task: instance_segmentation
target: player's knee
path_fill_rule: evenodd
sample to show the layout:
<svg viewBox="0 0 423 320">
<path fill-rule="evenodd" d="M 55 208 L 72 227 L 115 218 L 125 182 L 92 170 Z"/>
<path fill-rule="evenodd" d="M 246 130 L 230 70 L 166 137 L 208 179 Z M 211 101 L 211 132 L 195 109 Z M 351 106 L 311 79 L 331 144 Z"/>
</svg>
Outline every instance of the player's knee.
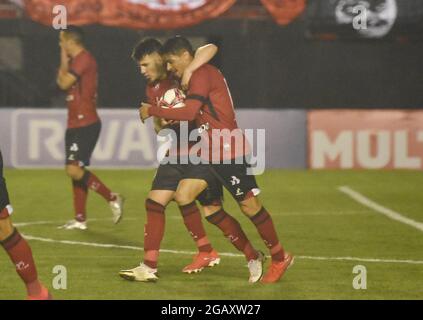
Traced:
<svg viewBox="0 0 423 320">
<path fill-rule="evenodd" d="M 243 212 L 246 216 L 251 217 L 258 211 L 253 211 L 255 210 L 248 206 L 241 205 L 240 207 L 242 212 Z"/>
<path fill-rule="evenodd" d="M 3 241 L 9 237 L 13 232 L 13 226 L 11 221 L 10 218 L 5 218 L 7 219 L 0 219 L 0 241 Z"/>
<path fill-rule="evenodd" d="M 239 203 L 241 211 L 246 215 L 249 217 L 251 217 L 255 215 L 261 209 L 261 205 L 257 198 L 255 197 L 253 197 Z"/>
<path fill-rule="evenodd" d="M 167 204 L 166 202 L 161 201 L 161 199 L 156 198 L 148 196 L 145 201 L 144 205 L 147 212 L 152 208 L 152 204 L 154 205 L 158 205 L 162 206 L 163 210 L 166 208 Z"/>
<path fill-rule="evenodd" d="M 66 168 L 66 173 L 71 179 L 75 180 L 79 181 L 78 180 L 82 179 L 84 171 L 83 170 L 83 169 L 78 166 L 74 165 L 67 165 Z"/>
<path fill-rule="evenodd" d="M 175 194 L 174 199 L 180 207 L 181 206 L 186 205 L 192 203 L 194 200 L 195 202 L 195 197 L 193 196 L 189 193 L 182 190 L 181 191 L 177 191 Z"/>
<path fill-rule="evenodd" d="M 148 195 L 147 198 L 165 207 L 167 206 L 170 201 L 174 198 L 174 191 L 166 190 L 151 190 Z"/>
<path fill-rule="evenodd" d="M 222 206 L 210 205 L 206 206 L 203 206 L 204 216 L 207 217 L 212 215 L 216 213 L 222 209 Z"/>
</svg>

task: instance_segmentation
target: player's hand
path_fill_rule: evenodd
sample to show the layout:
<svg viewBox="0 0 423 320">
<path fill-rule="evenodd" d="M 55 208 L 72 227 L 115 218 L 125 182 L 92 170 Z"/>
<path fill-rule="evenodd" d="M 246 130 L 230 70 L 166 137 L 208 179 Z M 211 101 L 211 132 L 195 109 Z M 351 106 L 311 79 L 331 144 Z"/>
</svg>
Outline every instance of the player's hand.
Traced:
<svg viewBox="0 0 423 320">
<path fill-rule="evenodd" d="M 193 72 L 191 71 L 187 68 L 184 72 L 182 76 L 181 83 L 181 89 L 185 91 L 187 91 L 189 87 L 189 83 Z"/>
<path fill-rule="evenodd" d="M 69 62 L 69 58 L 66 52 L 62 46 L 60 46 L 61 50 L 61 68 L 65 70 L 68 66 Z"/>
<path fill-rule="evenodd" d="M 141 102 L 141 107 L 139 109 L 139 115 L 142 122 L 144 123 L 144 121 L 150 117 L 148 110 L 151 106 L 150 104 L 142 103 Z"/>
<path fill-rule="evenodd" d="M 175 124 L 175 123 L 179 121 L 175 120 L 168 120 L 161 118 L 160 120 L 160 124 L 163 128 L 164 127 Z"/>
</svg>

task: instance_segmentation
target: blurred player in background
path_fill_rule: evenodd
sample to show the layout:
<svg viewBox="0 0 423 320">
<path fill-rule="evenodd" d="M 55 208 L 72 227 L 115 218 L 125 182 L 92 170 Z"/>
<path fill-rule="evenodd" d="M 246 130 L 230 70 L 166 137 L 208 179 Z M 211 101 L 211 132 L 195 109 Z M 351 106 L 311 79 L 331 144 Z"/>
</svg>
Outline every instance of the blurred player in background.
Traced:
<svg viewBox="0 0 423 320">
<path fill-rule="evenodd" d="M 240 149 L 236 144 L 238 140 L 231 137 L 232 132 L 240 132 L 236 121 L 232 99 L 225 79 L 220 71 L 212 65 L 206 64 L 193 72 L 190 82 L 185 108 L 166 108 L 143 106 L 140 110 L 140 115 L 142 119 L 154 116 L 172 120 L 195 120 L 198 128 L 202 128 L 206 132 L 209 150 L 209 160 L 211 169 L 238 203 L 243 213 L 252 221 L 270 252 L 272 263 L 261 281 L 265 283 L 273 283 L 278 281 L 293 262 L 293 258 L 289 253 L 285 252 L 278 238 L 271 216 L 258 199 L 259 190 L 254 176 L 247 174 L 247 165 L 245 158 L 249 156 L 245 147 L 246 143 L 245 138 L 241 133 L 242 145 Z M 185 69 L 193 59 L 193 50 L 189 41 L 182 37 L 178 36 L 168 40 L 164 45 L 163 53 L 170 71 L 177 77 L 181 78 Z M 175 198 L 179 206 L 184 206 L 193 202 L 198 193 L 204 191 L 204 186 L 196 181 L 188 181 L 190 182 L 179 186 Z M 211 223 L 216 223 L 225 217 L 226 213 L 221 210 L 207 217 Z M 221 143 L 221 136 L 217 134 L 217 139 L 212 137 L 212 129 L 226 130 L 227 138 L 222 138 L 230 143 Z M 213 163 L 217 149 L 220 163 Z M 228 165 L 223 160 L 232 160 Z M 215 144 L 219 147 L 214 149 Z"/>
<path fill-rule="evenodd" d="M 222 209 L 222 186 L 206 165 L 178 164 L 167 163 L 159 166 L 146 202 L 147 221 L 145 227 L 144 250 L 144 262 L 134 269 L 120 271 L 120 275 L 126 279 L 141 281 L 157 281 L 157 266 L 160 244 L 164 234 L 165 224 L 165 208 L 173 200 L 179 184 L 183 181 L 196 181 L 205 186 L 204 190 L 192 202 L 180 207 L 184 223 L 196 243 L 199 252 L 194 258 L 193 262 L 182 270 L 187 273 L 198 272 L 205 267 L 220 263 L 220 259 L 207 238 L 201 219 L 201 215 L 195 203 L 196 199 L 201 203 L 206 216 Z M 178 87 L 179 83 L 168 75 L 164 62 L 161 56 L 162 43 L 155 39 L 144 39 L 134 49 L 132 57 L 139 64 L 141 73 L 145 76 L 148 81 L 146 93 L 150 105 L 154 105 L 168 89 Z M 235 247 L 245 254 L 248 263 L 250 274 L 250 282 L 255 282 L 259 280 L 262 274 L 263 255 L 254 249 L 237 222 L 229 217 L 219 222 L 219 226 L 232 241 Z M 217 50 L 216 46 L 210 44 L 197 49 L 193 59 L 182 76 L 182 85 L 187 85 L 192 72 L 206 63 L 214 56 Z M 163 127 L 168 127 L 177 132 L 180 128 L 178 123 L 167 122 L 159 118 L 155 118 L 155 128 L 158 133 Z M 178 145 L 178 156 L 187 154 L 188 150 L 184 150 Z"/>
<path fill-rule="evenodd" d="M 42 285 L 38 279 L 36 268 L 31 249 L 27 242 L 13 225 L 10 216 L 14 212 L 10 203 L 5 181 L 3 177 L 3 161 L 1 151 L 0 152 L 0 242 L 3 247 L 9 256 L 11 261 L 15 264 L 16 271 L 25 284 L 27 291 L 27 300 L 50 300 L 51 297 L 47 289 Z"/>
<path fill-rule="evenodd" d="M 101 122 L 96 111 L 97 85 L 97 64 L 95 59 L 92 55 L 84 46 L 84 35 L 81 28 L 74 26 L 68 26 L 68 28 L 60 32 L 61 61 L 57 77 L 57 83 L 61 89 L 67 92 L 68 116 L 67 128 L 65 137 L 66 159 L 66 173 L 72 180 L 75 219 L 68 222 L 61 228 L 68 229 L 87 229 L 86 203 L 89 189 L 93 190 L 103 197 L 109 204 L 113 215 L 113 220 L 115 224 L 119 222 L 123 213 L 123 197 L 117 193 L 113 193 L 96 175 L 86 169 L 90 162 L 91 155 L 98 140 L 101 128 Z"/>
</svg>

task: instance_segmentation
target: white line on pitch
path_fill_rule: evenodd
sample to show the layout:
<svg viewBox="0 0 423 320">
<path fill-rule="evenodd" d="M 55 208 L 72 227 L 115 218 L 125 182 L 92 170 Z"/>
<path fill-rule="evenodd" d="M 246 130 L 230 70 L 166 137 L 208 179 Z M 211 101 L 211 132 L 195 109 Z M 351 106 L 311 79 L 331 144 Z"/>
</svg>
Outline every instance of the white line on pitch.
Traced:
<svg viewBox="0 0 423 320">
<path fill-rule="evenodd" d="M 44 242 L 55 243 L 59 243 L 71 245 L 76 245 L 96 247 L 109 248 L 115 248 L 135 250 L 143 250 L 143 248 L 134 246 L 121 245 L 111 244 L 98 243 L 86 242 L 76 241 L 62 240 L 58 240 L 33 236 L 25 234 L 21 234 L 28 240 L 35 240 Z M 167 253 L 192 255 L 198 253 L 198 252 L 185 251 L 173 250 L 164 249 L 160 249 L 160 252 Z M 240 257 L 244 256 L 239 254 L 225 253 L 218 253 L 223 256 Z"/>
<path fill-rule="evenodd" d="M 297 259 L 311 260 L 342 261 L 356 261 L 365 262 L 388 263 L 418 264 L 423 264 L 423 261 L 409 260 L 383 259 L 366 258 L 348 257 L 329 257 L 307 256 L 296 256 Z M 76 241 L 62 240 L 56 240 L 47 238 L 35 237 L 30 235 L 22 234 L 28 240 L 32 240 L 53 243 L 58 243 L 72 245 L 76 245 L 96 247 L 107 248 L 114 248 L 127 249 L 141 251 L 142 249 L 141 247 L 121 245 L 111 244 L 96 243 Z M 193 255 L 198 252 L 161 249 L 160 248 L 160 252 L 165 253 L 178 254 Z M 222 256 L 233 257 L 245 257 L 240 254 L 226 253 L 218 253 Z"/>
<path fill-rule="evenodd" d="M 383 206 L 373 201 L 356 191 L 355 191 L 347 186 L 338 187 L 338 190 L 344 193 L 356 201 L 380 213 L 393 220 L 406 224 L 415 228 L 423 232 L 423 223 L 414 220 L 406 217 L 403 215 L 393 210 Z"/>
<path fill-rule="evenodd" d="M 67 222 L 65 221 L 60 221 L 54 220 L 56 221 L 36 221 L 30 222 L 12 223 L 17 227 L 21 227 L 35 225 L 55 224 L 61 224 Z M 87 220 L 90 221 L 108 221 L 108 220 L 112 221 L 112 218 L 91 218 Z M 133 218 L 125 218 L 125 221 L 134 220 L 139 220 L 141 219 Z"/>
</svg>

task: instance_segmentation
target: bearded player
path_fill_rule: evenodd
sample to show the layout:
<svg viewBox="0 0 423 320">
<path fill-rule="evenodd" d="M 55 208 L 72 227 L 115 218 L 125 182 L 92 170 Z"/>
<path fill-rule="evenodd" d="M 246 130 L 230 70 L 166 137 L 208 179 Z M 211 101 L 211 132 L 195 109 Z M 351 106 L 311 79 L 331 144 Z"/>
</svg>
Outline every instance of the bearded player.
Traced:
<svg viewBox="0 0 423 320">
<path fill-rule="evenodd" d="M 98 140 L 101 128 L 101 122 L 96 111 L 97 85 L 97 66 L 95 58 L 84 46 L 84 35 L 81 28 L 74 26 L 68 26 L 68 28 L 60 32 L 61 62 L 57 77 L 57 83 L 61 89 L 67 92 L 68 118 L 65 138 L 66 158 L 66 173 L 72 179 L 73 197 L 75 218 L 60 228 L 87 230 L 87 223 L 86 204 L 89 189 L 95 191 L 108 202 L 113 214 L 113 221 L 116 225 L 121 219 L 123 211 L 123 197 L 117 193 L 113 193 L 96 175 L 86 169 L 90 162 L 91 155 Z"/>
<path fill-rule="evenodd" d="M 225 79 L 220 71 L 213 66 L 207 64 L 193 72 L 189 85 L 189 89 L 184 108 L 170 108 L 166 109 L 155 106 L 141 106 L 140 111 L 141 120 L 153 116 L 160 117 L 170 120 L 195 120 L 198 128 L 205 133 L 207 139 L 203 139 L 207 144 L 210 168 L 238 203 L 242 212 L 251 220 L 268 249 L 272 258 L 271 265 L 261 281 L 265 283 L 273 283 L 278 281 L 293 262 L 293 257 L 284 250 L 280 242 L 271 216 L 261 203 L 258 197 L 260 192 L 254 176 L 247 173 L 248 165 L 246 159 L 249 155 L 245 138 L 241 132 L 241 149 L 237 143 L 240 139 L 231 136 L 232 132 L 240 133 L 235 117 L 235 113 L 231 96 Z M 169 69 L 180 78 L 193 58 L 193 51 L 190 42 L 185 38 L 178 36 L 168 40 L 164 46 L 164 52 Z M 175 196 L 180 207 L 192 202 L 196 195 L 204 190 L 204 186 L 194 180 L 179 187 Z M 219 211 L 207 217 L 210 222 L 217 222 L 225 216 L 224 212 Z M 217 129 L 222 135 L 214 136 L 213 129 Z M 219 162 L 215 163 L 216 150 Z M 221 137 L 226 143 L 222 143 Z M 225 160 L 231 160 L 227 164 Z"/>
</svg>

